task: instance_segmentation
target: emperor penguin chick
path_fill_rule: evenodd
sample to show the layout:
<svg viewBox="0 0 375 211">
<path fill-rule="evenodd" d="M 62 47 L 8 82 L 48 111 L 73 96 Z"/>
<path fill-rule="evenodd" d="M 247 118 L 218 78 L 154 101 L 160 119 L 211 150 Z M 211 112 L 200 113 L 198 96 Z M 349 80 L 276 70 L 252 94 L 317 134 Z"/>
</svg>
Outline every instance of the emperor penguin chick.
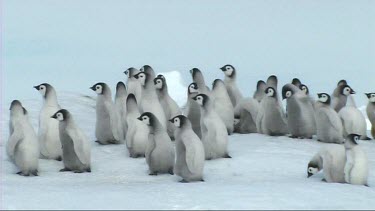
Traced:
<svg viewBox="0 0 375 211">
<path fill-rule="evenodd" d="M 284 135 L 288 133 L 288 128 L 285 115 L 281 104 L 278 99 L 276 90 L 272 87 L 268 87 L 265 91 L 266 95 L 263 99 L 260 104 L 259 110 L 256 121 L 257 129 L 258 133 L 264 134 L 272 136 L 280 136 Z"/>
<path fill-rule="evenodd" d="M 201 107 L 201 120 L 200 122 L 202 134 L 202 142 L 204 146 L 206 160 L 214 159 L 219 158 L 232 158 L 228 154 L 228 148 L 227 150 L 228 140 L 228 136 L 226 128 L 224 123 L 214 109 L 212 100 L 205 94 L 199 94 L 193 98 Z"/>
<path fill-rule="evenodd" d="M 344 82 L 339 82 L 338 85 L 334 91 L 332 95 L 332 106 L 336 112 L 339 112 L 343 107 L 348 106 L 352 107 L 356 107 L 353 99 L 353 103 L 348 103 L 348 99 L 352 97 L 351 95 L 356 93 L 350 86 L 346 84 L 346 81 L 342 81 Z"/>
<path fill-rule="evenodd" d="M 194 100 L 193 99 L 198 93 L 198 87 L 196 83 L 192 83 L 188 86 L 187 97 L 187 102 L 185 115 L 190 121 L 191 122 L 193 131 L 197 134 L 200 139 L 202 138 L 201 127 L 200 123 L 201 113 L 199 104 Z"/>
<path fill-rule="evenodd" d="M 117 111 L 120 118 L 121 123 L 121 127 L 123 131 L 123 138 L 121 139 L 125 140 L 126 134 L 128 129 L 128 125 L 126 119 L 126 106 L 127 92 L 125 84 L 122 82 L 118 82 L 116 87 L 115 102 L 115 106 Z"/>
<path fill-rule="evenodd" d="M 342 121 L 343 127 L 343 136 L 345 137 L 349 135 L 350 134 L 356 134 L 360 135 L 360 139 L 363 140 L 371 140 L 367 135 L 367 124 L 364 116 L 360 110 L 355 107 L 349 106 L 345 106 L 340 110 L 338 114 L 340 117 Z"/>
<path fill-rule="evenodd" d="M 154 80 L 155 87 L 159 98 L 160 104 L 161 104 L 165 114 L 166 119 L 168 120 L 175 116 L 182 114 L 182 113 L 179 107 L 175 101 L 171 98 L 168 92 L 168 88 L 165 77 L 162 75 L 158 75 Z M 175 128 L 172 123 L 168 122 L 167 127 L 167 131 L 172 140 L 174 140 L 174 134 Z"/>
<path fill-rule="evenodd" d="M 169 173 L 173 175 L 173 170 L 175 159 L 175 152 L 173 144 L 170 138 L 167 133 L 166 129 L 162 126 L 157 117 L 153 114 L 149 112 L 144 112 L 138 119 L 144 123 L 149 127 L 149 135 L 148 142 L 146 150 L 146 161 L 149 167 L 149 175 L 155 175 L 163 173 Z"/>
<path fill-rule="evenodd" d="M 236 70 L 232 65 L 228 64 L 220 68 L 224 73 L 225 75 L 224 83 L 230 98 L 231 102 L 234 108 L 242 99 L 244 97 L 237 86 L 236 80 L 237 74 Z"/>
<path fill-rule="evenodd" d="M 50 116 L 60 109 L 60 105 L 58 103 L 55 89 L 48 83 L 44 83 L 33 87 L 38 90 L 44 99 L 44 103 L 39 116 L 39 127 L 38 136 L 40 148 L 40 154 L 41 158 L 49 159 L 53 159 L 61 161 L 62 157 L 62 153 L 61 144 L 59 136 L 59 132 L 58 123 L 50 118 Z"/>
<path fill-rule="evenodd" d="M 371 122 L 372 125 L 371 130 L 372 137 L 375 138 L 375 93 L 366 93 L 367 98 L 368 96 L 369 101 L 366 108 L 366 112 L 370 122 Z"/>
<path fill-rule="evenodd" d="M 21 103 L 17 100 L 13 100 L 11 104 L 10 109 L 10 120 L 9 124 L 10 128 L 10 135 L 6 147 L 8 156 L 10 159 L 17 167 L 20 170 L 17 174 L 24 176 L 28 176 L 33 175 L 38 176 L 38 166 L 39 148 L 38 139 L 36 134 L 32 126 L 28 117 L 26 109 L 23 108 Z"/>
<path fill-rule="evenodd" d="M 343 128 L 341 120 L 337 112 L 330 107 L 331 100 L 330 96 L 326 93 L 318 93 L 318 101 L 317 108 L 315 112 L 317 131 L 317 137 L 318 141 L 329 143 L 335 143 L 342 144 L 344 139 L 343 134 Z"/>
<path fill-rule="evenodd" d="M 153 75 L 148 72 L 154 72 L 149 69 L 152 67 L 145 67 L 145 71 L 144 72 L 140 72 L 136 75 L 134 77 L 141 83 L 142 87 L 142 96 L 141 101 L 137 101 L 139 104 L 141 112 L 150 112 L 154 114 L 160 122 L 164 128 L 167 128 L 167 120 L 162 106 L 157 95 L 155 88 L 154 82 L 152 76 Z"/>
<path fill-rule="evenodd" d="M 60 170 L 60 172 L 67 171 L 72 171 L 75 173 L 91 172 L 90 166 L 91 158 L 91 149 L 90 142 L 81 129 L 77 127 L 72 116 L 68 110 L 62 109 L 50 117 L 59 121 L 60 138 L 63 148 L 63 158 L 64 168 Z"/>
<path fill-rule="evenodd" d="M 193 68 L 190 72 L 192 76 L 193 82 L 197 84 L 198 92 L 210 96 L 210 90 L 208 86 L 206 85 L 203 74 L 202 73 L 198 68 Z"/>
<path fill-rule="evenodd" d="M 137 100 L 139 101 L 141 100 L 142 92 L 142 87 L 138 80 L 134 77 L 134 76 L 140 72 L 139 70 L 133 67 L 131 67 L 124 71 L 124 74 L 128 77 L 127 82 L 128 94 L 134 94 Z"/>
<path fill-rule="evenodd" d="M 346 162 L 345 147 L 340 144 L 327 144 L 320 149 L 313 157 L 308 164 L 307 170 L 308 178 L 312 176 L 322 170 L 324 174 L 324 180 L 329 183 L 345 183 L 344 167 Z"/>
<path fill-rule="evenodd" d="M 96 108 L 96 129 L 95 133 L 98 143 L 103 145 L 110 144 L 119 144 L 124 142 L 123 130 L 120 118 L 114 104 L 112 100 L 112 96 L 111 91 L 108 85 L 104 83 L 97 83 L 90 88 L 97 93 Z"/>
<path fill-rule="evenodd" d="M 177 128 L 175 133 L 176 135 L 176 161 L 174 169 L 175 174 L 183 178 L 182 182 L 203 181 L 203 172 L 205 157 L 203 144 L 199 138 L 194 132 L 192 128 L 191 124 L 188 118 L 182 115 L 178 115 L 170 120 L 175 126 Z"/>
<path fill-rule="evenodd" d="M 316 123 L 314 113 L 314 109 L 309 98 L 299 88 L 292 84 L 286 84 L 282 89 L 282 95 L 283 99 L 287 99 L 287 105 L 288 127 L 292 138 L 307 138 L 311 139 L 314 134 L 316 134 Z"/>
<path fill-rule="evenodd" d="M 128 131 L 126 135 L 126 145 L 129 152 L 130 157 L 135 158 L 140 157 L 144 157 L 146 152 L 146 147 L 148 143 L 148 137 L 149 131 L 148 126 L 141 122 L 136 119 L 140 116 L 140 114 L 139 109 L 137 103 L 135 95 L 131 94 L 129 94 L 126 101 Z"/>
<path fill-rule="evenodd" d="M 212 95 L 215 99 L 214 104 L 214 108 L 216 112 L 220 117 L 224 123 L 227 129 L 228 134 L 230 135 L 233 133 L 234 129 L 234 109 L 230 98 L 226 89 L 225 85 L 223 81 L 219 79 L 215 79 L 213 83 L 212 88 Z"/>
<path fill-rule="evenodd" d="M 234 114 L 235 118 L 234 123 L 234 132 L 244 134 L 252 133 L 256 133 L 257 132 L 256 121 L 259 109 L 259 103 L 256 99 L 250 98 L 243 98 L 237 105 L 234 110 Z"/>
<path fill-rule="evenodd" d="M 346 162 L 344 171 L 345 173 L 345 181 L 350 184 L 359 185 L 364 185 L 368 186 L 368 159 L 366 154 L 363 150 L 358 144 L 358 141 L 360 137 L 360 135 L 354 134 L 349 134 L 347 138 L 345 143 L 346 157 Z"/>
</svg>

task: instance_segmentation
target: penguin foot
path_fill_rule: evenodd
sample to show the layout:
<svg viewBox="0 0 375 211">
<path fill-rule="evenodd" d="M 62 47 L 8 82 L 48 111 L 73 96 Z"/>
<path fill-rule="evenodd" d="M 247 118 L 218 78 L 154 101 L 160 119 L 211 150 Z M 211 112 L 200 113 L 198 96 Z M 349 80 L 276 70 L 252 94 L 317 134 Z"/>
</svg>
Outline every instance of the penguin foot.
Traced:
<svg viewBox="0 0 375 211">
<path fill-rule="evenodd" d="M 85 171 L 79 170 L 76 170 L 72 172 L 76 173 L 83 173 Z"/>
<path fill-rule="evenodd" d="M 205 180 L 203 179 L 199 180 L 202 182 L 205 182 Z"/>
<path fill-rule="evenodd" d="M 18 172 L 15 174 L 21 175 L 22 174 L 21 170 L 20 172 Z"/>
<path fill-rule="evenodd" d="M 86 171 L 90 173 L 91 173 L 91 168 L 88 168 Z"/>
<path fill-rule="evenodd" d="M 157 172 L 153 172 L 148 174 L 151 176 L 157 176 Z"/>
<path fill-rule="evenodd" d="M 174 175 L 173 169 L 170 169 L 168 172 L 169 174 Z"/>
<path fill-rule="evenodd" d="M 320 181 L 327 182 L 325 178 L 324 178 Z"/>
<path fill-rule="evenodd" d="M 181 183 L 189 183 L 189 182 L 183 179 L 184 180 L 178 181 Z"/>
<path fill-rule="evenodd" d="M 55 160 L 60 161 L 62 161 L 62 156 L 60 156 L 55 159 Z"/>
<path fill-rule="evenodd" d="M 30 176 L 30 173 L 24 173 L 21 171 L 22 172 L 17 172 L 18 175 L 23 176 Z"/>
<path fill-rule="evenodd" d="M 72 169 L 65 168 L 61 169 L 60 168 L 60 172 L 72 171 L 70 170 Z"/>
<path fill-rule="evenodd" d="M 36 171 L 30 172 L 35 176 L 40 176 L 38 174 L 38 170 L 34 170 Z"/>
<path fill-rule="evenodd" d="M 299 138 L 297 136 L 291 135 L 287 137 L 294 139 Z"/>
<path fill-rule="evenodd" d="M 227 154 L 223 157 L 226 158 L 233 158 L 229 155 Z"/>
</svg>

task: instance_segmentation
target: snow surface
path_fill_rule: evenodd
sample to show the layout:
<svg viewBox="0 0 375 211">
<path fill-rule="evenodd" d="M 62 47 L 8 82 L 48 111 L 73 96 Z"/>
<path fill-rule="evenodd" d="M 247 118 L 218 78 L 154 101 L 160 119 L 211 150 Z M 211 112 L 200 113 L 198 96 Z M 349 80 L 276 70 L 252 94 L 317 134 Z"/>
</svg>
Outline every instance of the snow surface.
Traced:
<svg viewBox="0 0 375 211">
<path fill-rule="evenodd" d="M 308 179 L 306 173 L 307 163 L 323 144 L 314 140 L 297 140 L 284 137 L 273 137 L 257 134 L 240 135 L 236 134 L 229 137 L 229 153 L 234 158 L 212 160 L 205 163 L 204 176 L 205 182 L 189 183 L 179 183 L 180 178 L 174 175 L 149 176 L 146 163 L 144 158 L 134 159 L 129 157 L 124 145 L 100 146 L 92 141 L 92 173 L 76 174 L 69 172 L 58 172 L 63 167 L 62 162 L 47 160 L 40 160 L 40 177 L 23 177 L 15 174 L 17 170 L 5 155 L 5 143 L 8 137 L 9 103 L 3 106 L 2 131 L 2 139 L 0 145 L 2 156 L 1 188 L 2 194 L 1 209 L 375 209 L 375 173 L 373 169 L 375 162 L 375 141 L 359 142 L 368 154 L 370 165 L 369 187 L 329 183 L 322 182 L 322 173 Z M 82 128 L 94 142 L 95 116 L 95 97 L 74 93 L 58 91 L 58 98 L 61 106 L 71 111 L 78 126 Z M 37 92 L 33 98 L 21 100 L 23 104 L 29 111 L 33 127 L 37 129 L 38 117 L 42 100 Z M 169 80 L 175 77 L 179 78 L 176 73 L 165 74 L 171 94 L 182 106 L 185 93 L 181 80 Z"/>
</svg>

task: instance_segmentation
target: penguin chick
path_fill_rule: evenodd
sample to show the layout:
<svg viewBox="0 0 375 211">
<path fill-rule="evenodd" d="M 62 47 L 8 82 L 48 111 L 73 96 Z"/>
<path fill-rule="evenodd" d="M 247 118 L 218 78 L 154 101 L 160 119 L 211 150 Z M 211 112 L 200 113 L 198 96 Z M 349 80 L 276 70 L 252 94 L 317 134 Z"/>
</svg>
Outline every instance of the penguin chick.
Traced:
<svg viewBox="0 0 375 211">
<path fill-rule="evenodd" d="M 243 96 L 240 90 L 237 85 L 236 79 L 237 75 L 237 71 L 236 70 L 232 65 L 228 64 L 220 68 L 224 73 L 225 75 L 224 83 L 229 96 L 232 104 L 234 108 L 241 100 L 242 100 Z"/>
<path fill-rule="evenodd" d="M 226 128 L 224 123 L 216 112 L 213 107 L 214 106 L 212 100 L 205 94 L 199 94 L 192 98 L 200 105 L 201 109 L 201 120 L 200 122 L 202 134 L 202 140 L 204 147 L 206 160 L 214 159 L 223 157 L 226 158 L 230 158 L 227 148 L 228 142 L 228 136 Z"/>
<path fill-rule="evenodd" d="M 10 109 L 10 135 L 7 143 L 6 150 L 9 158 L 16 166 L 20 170 L 17 174 L 24 176 L 29 176 L 31 175 L 38 176 L 38 166 L 39 148 L 38 139 L 36 134 L 32 126 L 28 117 L 26 109 L 23 108 L 21 103 L 17 100 L 13 100 L 11 104 Z"/>
<path fill-rule="evenodd" d="M 260 105 L 256 123 L 258 133 L 265 134 L 272 136 L 280 136 L 284 135 L 288 133 L 288 128 L 285 115 L 280 103 L 277 98 L 277 94 L 276 90 L 272 87 L 268 87 L 265 91 L 266 95 L 261 102 Z"/>
<path fill-rule="evenodd" d="M 55 89 L 49 83 L 44 83 L 34 87 L 43 97 L 44 101 L 39 117 L 39 126 L 38 137 L 40 148 L 40 157 L 46 159 L 53 159 L 61 161 L 62 157 L 62 153 L 61 144 L 59 137 L 59 132 L 58 123 L 50 118 L 50 116 L 60 109 L 61 109 L 57 99 L 56 93 Z"/>
<path fill-rule="evenodd" d="M 126 138 L 126 144 L 130 157 L 135 158 L 141 157 L 145 157 L 146 149 L 146 147 L 148 143 L 148 137 L 149 131 L 148 126 L 137 120 L 137 119 L 140 115 L 139 109 L 137 103 L 135 95 L 131 94 L 129 94 L 126 101 L 127 115 L 128 132 L 127 131 Z"/>
<path fill-rule="evenodd" d="M 316 125 L 313 107 L 310 100 L 299 88 L 292 84 L 285 84 L 282 89 L 282 95 L 283 99 L 287 99 L 287 105 L 288 127 L 292 138 L 307 138 L 311 139 L 314 134 L 316 134 Z"/>
<path fill-rule="evenodd" d="M 196 83 L 192 83 L 188 86 L 187 95 L 187 101 L 186 110 L 185 114 L 190 121 L 191 122 L 193 131 L 197 134 L 200 139 L 202 138 L 202 135 L 200 122 L 201 114 L 200 107 L 194 99 L 193 101 L 193 97 L 195 97 L 198 93 L 198 87 Z"/>
<path fill-rule="evenodd" d="M 223 81 L 219 79 L 215 79 L 212 85 L 212 94 L 215 99 L 214 104 L 214 108 L 216 112 L 220 117 L 224 123 L 227 129 L 228 134 L 230 135 L 233 133 L 234 129 L 234 110 L 233 105 L 226 89 L 225 85 Z"/>
<path fill-rule="evenodd" d="M 155 72 L 151 66 L 149 65 L 144 65 L 140 70 L 141 72 L 145 72 L 148 76 L 149 74 L 149 78 L 152 80 L 154 80 L 154 79 L 156 76 Z"/>
<path fill-rule="evenodd" d="M 324 175 L 324 180 L 329 183 L 345 183 L 344 169 L 346 161 L 345 148 L 343 145 L 335 144 L 327 144 L 320 149 L 313 157 L 308 164 L 307 171 L 308 178 L 316 174 L 323 169 Z"/>
<path fill-rule="evenodd" d="M 368 96 L 369 101 L 366 108 L 366 112 L 370 122 L 371 122 L 372 125 L 371 130 L 372 137 L 375 138 L 375 93 L 366 93 L 367 98 Z"/>
<path fill-rule="evenodd" d="M 349 106 L 345 106 L 340 110 L 338 114 L 340 117 L 342 121 L 343 127 L 343 136 L 345 137 L 349 135 L 350 134 L 359 134 L 362 141 L 363 140 L 371 140 L 367 135 L 367 124 L 364 116 L 360 110 L 355 107 Z"/>
<path fill-rule="evenodd" d="M 182 115 L 178 115 L 171 119 L 170 118 L 170 122 L 173 123 L 176 128 L 176 161 L 174 169 L 175 174 L 183 178 L 182 182 L 203 181 L 203 172 L 205 157 L 204 150 L 204 146 L 199 138 L 192 129 L 191 123 L 188 118 Z"/>
<path fill-rule="evenodd" d="M 136 75 L 134 77 L 141 83 L 142 89 L 142 96 L 141 101 L 137 101 L 139 104 L 141 112 L 150 112 L 154 114 L 158 119 L 164 128 L 167 128 L 167 120 L 162 106 L 160 102 L 156 92 L 154 83 L 151 72 L 153 72 L 154 71 L 149 69 L 152 67 L 146 67 L 144 72 L 140 72 Z"/>
<path fill-rule="evenodd" d="M 112 96 L 111 91 L 108 85 L 104 83 L 100 82 L 101 83 L 97 83 L 90 88 L 97 93 L 96 108 L 96 128 L 95 133 L 98 143 L 103 145 L 110 144 L 119 144 L 124 142 L 123 136 L 123 130 L 120 118 L 116 111 L 115 106 L 112 100 Z"/>
<path fill-rule="evenodd" d="M 348 97 L 352 95 L 350 94 L 354 94 L 356 93 L 350 86 L 343 82 L 339 82 L 338 86 L 337 86 L 332 95 L 332 106 L 336 112 L 339 112 L 342 108 L 346 106 L 348 101 Z M 354 106 L 349 104 L 348 104 L 350 106 Z"/>
<path fill-rule="evenodd" d="M 54 115 L 50 117 L 59 121 L 60 139 L 62 144 L 63 150 L 63 158 L 64 168 L 60 170 L 60 172 L 67 171 L 72 171 L 75 173 L 91 172 L 90 166 L 91 158 L 91 149 L 90 142 L 81 129 L 77 127 L 73 118 L 69 111 L 65 109 L 61 109 L 54 114 Z"/>
<path fill-rule="evenodd" d="M 256 133 L 257 132 L 256 121 L 259 109 L 259 103 L 256 99 L 250 98 L 243 98 L 237 105 L 234 110 L 235 122 L 234 132 L 244 134 L 252 133 Z"/>
<path fill-rule="evenodd" d="M 170 119 L 175 116 L 182 114 L 182 113 L 179 107 L 175 101 L 171 98 L 168 92 L 168 85 L 167 85 L 165 77 L 162 75 L 158 75 L 154 80 L 155 87 L 157 92 L 160 103 L 161 104 L 165 114 L 166 119 Z M 167 127 L 167 131 L 172 140 L 174 140 L 174 134 L 175 128 L 172 123 L 168 122 Z"/>
<path fill-rule="evenodd" d="M 137 69 L 133 67 L 131 67 L 124 71 L 124 74 L 128 77 L 127 82 L 128 94 L 134 94 L 137 100 L 140 101 L 141 99 L 142 93 L 142 89 L 141 85 L 138 80 L 133 76 L 141 72 Z"/>
<path fill-rule="evenodd" d="M 350 184 L 359 185 L 364 185 L 368 186 L 368 159 L 366 154 L 363 150 L 358 144 L 358 141 L 360 137 L 360 135 L 354 134 L 349 134 L 347 138 L 345 143 L 346 159 L 345 170 L 344 168 L 345 176 L 345 181 Z"/>
<path fill-rule="evenodd" d="M 123 135 L 122 139 L 125 140 L 126 135 L 128 128 L 128 126 L 126 120 L 126 106 L 127 92 L 125 84 L 122 82 L 118 82 L 116 86 L 115 103 L 115 107 L 117 111 L 120 118 L 121 124 L 120 128 L 121 127 L 123 131 Z"/>
<path fill-rule="evenodd" d="M 257 100 L 259 103 L 263 99 L 265 95 L 265 91 L 267 87 L 267 85 L 263 80 L 259 80 L 257 83 L 256 90 L 254 93 L 253 98 Z"/>
<path fill-rule="evenodd" d="M 317 108 L 315 112 L 317 131 L 317 135 L 318 141 L 329 143 L 336 143 L 340 144 L 344 143 L 343 128 L 341 120 L 337 112 L 330 107 L 331 100 L 330 96 L 326 93 L 318 93 L 318 104 Z"/>
<path fill-rule="evenodd" d="M 193 82 L 195 82 L 197 85 L 199 93 L 204 93 L 202 94 L 210 95 L 210 89 L 206 85 L 203 74 L 202 73 L 198 68 L 194 68 L 189 72 L 191 73 Z"/>
<path fill-rule="evenodd" d="M 157 117 L 153 114 L 149 112 L 144 112 L 138 119 L 149 127 L 149 138 L 146 150 L 146 160 L 149 167 L 149 175 L 155 175 L 163 173 L 168 173 L 173 175 L 173 170 L 175 158 L 175 151 L 171 140 L 167 133 L 166 129 L 162 126 Z"/>
</svg>

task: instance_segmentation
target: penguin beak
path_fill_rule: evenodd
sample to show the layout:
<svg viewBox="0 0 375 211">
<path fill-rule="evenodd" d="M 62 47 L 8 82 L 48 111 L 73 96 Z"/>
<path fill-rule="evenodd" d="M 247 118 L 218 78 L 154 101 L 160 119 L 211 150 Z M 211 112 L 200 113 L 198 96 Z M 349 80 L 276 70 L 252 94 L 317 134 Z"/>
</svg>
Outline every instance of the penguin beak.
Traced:
<svg viewBox="0 0 375 211">
<path fill-rule="evenodd" d="M 39 86 L 35 86 L 33 87 L 37 90 L 39 90 Z"/>
<path fill-rule="evenodd" d="M 50 117 L 56 119 L 57 119 L 57 118 L 56 114 L 55 114 Z"/>
<path fill-rule="evenodd" d="M 140 117 L 136 118 L 141 121 L 142 121 L 142 118 Z"/>
<path fill-rule="evenodd" d="M 90 90 L 96 91 L 94 86 L 93 86 L 89 88 L 92 89 Z"/>
<path fill-rule="evenodd" d="M 170 119 L 169 122 L 173 123 L 173 119 Z"/>
<path fill-rule="evenodd" d="M 198 96 L 192 97 L 193 101 L 194 100 L 198 99 L 196 97 Z"/>
<path fill-rule="evenodd" d="M 355 94 L 357 93 L 353 90 L 351 90 L 350 94 Z"/>
<path fill-rule="evenodd" d="M 225 67 L 221 67 L 220 69 L 225 72 L 226 71 Z"/>
<path fill-rule="evenodd" d="M 308 174 L 307 178 L 311 177 L 313 174 L 308 172 Z"/>
</svg>

